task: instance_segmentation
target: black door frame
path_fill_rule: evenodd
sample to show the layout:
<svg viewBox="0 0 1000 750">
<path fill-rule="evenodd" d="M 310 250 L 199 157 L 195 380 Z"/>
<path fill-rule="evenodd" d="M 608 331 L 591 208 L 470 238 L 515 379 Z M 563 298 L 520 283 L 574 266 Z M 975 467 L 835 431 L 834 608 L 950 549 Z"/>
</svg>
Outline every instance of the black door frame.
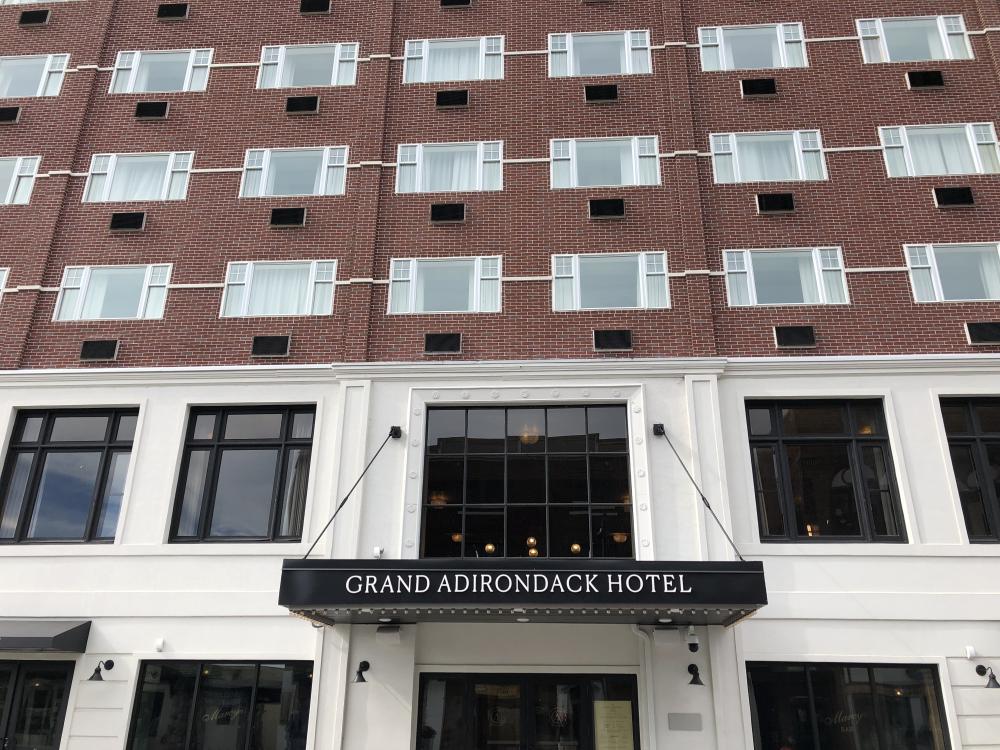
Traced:
<svg viewBox="0 0 1000 750">
<path fill-rule="evenodd" d="M 56 730 L 58 741 L 57 747 L 61 746 L 62 733 L 64 726 L 76 663 L 72 661 L 50 660 L 12 660 L 0 659 L 0 664 L 12 667 L 12 677 L 6 705 L 0 706 L 0 747 L 4 750 L 19 750 L 13 743 L 9 733 L 19 715 L 16 708 L 23 686 L 24 671 L 26 667 L 40 666 L 51 667 L 62 666 L 65 671 L 65 690 L 61 705 L 59 709 Z"/>
</svg>

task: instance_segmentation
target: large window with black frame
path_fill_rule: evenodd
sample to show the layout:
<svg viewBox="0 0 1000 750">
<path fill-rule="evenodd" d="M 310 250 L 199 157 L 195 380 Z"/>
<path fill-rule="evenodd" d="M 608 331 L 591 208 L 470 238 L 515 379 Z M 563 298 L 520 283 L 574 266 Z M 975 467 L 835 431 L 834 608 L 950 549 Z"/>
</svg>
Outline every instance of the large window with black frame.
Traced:
<svg viewBox="0 0 1000 750">
<path fill-rule="evenodd" d="M 746 408 L 759 527 L 761 541 L 825 542 L 906 542 L 906 534 L 894 476 L 890 445 L 881 401 L 876 399 L 824 400 L 747 401 Z"/>
<path fill-rule="evenodd" d="M 634 556 L 626 408 L 622 405 L 496 408 L 436 408 L 428 411 L 423 509 L 423 557 L 509 557 L 605 558 Z"/>
<path fill-rule="evenodd" d="M 30 410 L 17 412 L 3 476 L 0 504 L 0 543 L 29 542 L 109 542 L 114 540 L 123 498 L 138 415 L 137 409 Z"/>
<path fill-rule="evenodd" d="M 171 540 L 181 542 L 214 541 L 297 541 L 301 539 L 307 494 L 315 411 L 314 406 L 263 406 L 259 407 L 194 408 L 190 414 L 172 525 Z"/>
<path fill-rule="evenodd" d="M 945 398 L 941 400 L 941 408 L 960 499 L 970 542 L 1000 542 L 1000 398 L 984 398 Z"/>
</svg>

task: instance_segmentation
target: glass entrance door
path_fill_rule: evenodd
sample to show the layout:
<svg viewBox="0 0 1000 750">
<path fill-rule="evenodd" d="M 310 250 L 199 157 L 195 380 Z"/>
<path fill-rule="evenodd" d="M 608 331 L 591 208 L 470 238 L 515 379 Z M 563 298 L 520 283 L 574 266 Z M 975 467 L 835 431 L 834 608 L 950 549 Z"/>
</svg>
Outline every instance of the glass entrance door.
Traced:
<svg viewBox="0 0 1000 750">
<path fill-rule="evenodd" d="M 0 749 L 5 750 L 59 750 L 62 728 L 74 666 L 72 662 L 26 661 L 22 662 L 0 662 Z"/>
</svg>

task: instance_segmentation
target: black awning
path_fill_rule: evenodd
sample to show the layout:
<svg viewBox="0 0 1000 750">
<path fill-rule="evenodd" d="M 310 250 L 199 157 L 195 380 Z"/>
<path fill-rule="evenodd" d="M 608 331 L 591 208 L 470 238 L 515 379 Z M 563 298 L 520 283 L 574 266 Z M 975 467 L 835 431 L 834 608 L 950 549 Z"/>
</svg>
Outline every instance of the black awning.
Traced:
<svg viewBox="0 0 1000 750">
<path fill-rule="evenodd" d="M 0 651 L 41 652 L 85 653 L 91 625 L 91 621 L 10 620 L 0 620 Z"/>
<path fill-rule="evenodd" d="M 512 560 L 285 560 L 278 602 L 296 614 L 327 624 L 334 622 L 371 624 L 462 621 L 481 622 L 525 622 L 731 625 L 768 603 L 761 562 L 639 562 L 632 560 L 533 560 L 529 563 Z"/>
</svg>

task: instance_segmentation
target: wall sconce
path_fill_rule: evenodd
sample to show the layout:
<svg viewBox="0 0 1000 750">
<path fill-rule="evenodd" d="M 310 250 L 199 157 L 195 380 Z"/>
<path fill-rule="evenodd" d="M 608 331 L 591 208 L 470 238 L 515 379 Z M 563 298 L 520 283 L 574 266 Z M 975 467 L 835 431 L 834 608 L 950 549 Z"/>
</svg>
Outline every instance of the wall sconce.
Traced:
<svg viewBox="0 0 1000 750">
<path fill-rule="evenodd" d="M 364 675 L 365 672 L 369 670 L 371 665 L 368 661 L 361 661 L 358 666 L 355 678 L 353 682 L 356 683 L 366 683 L 367 681 Z"/>
<path fill-rule="evenodd" d="M 110 660 L 100 661 L 88 681 L 104 681 L 102 674 L 102 668 L 111 671 L 114 667 L 114 661 L 109 659 Z"/>
<path fill-rule="evenodd" d="M 692 663 L 688 665 L 687 671 L 691 675 L 691 679 L 689 685 L 703 686 L 704 684 L 700 677 L 700 673 L 698 665 Z"/>
<path fill-rule="evenodd" d="M 981 677 L 985 677 L 988 675 L 987 685 L 984 687 L 992 689 L 1000 689 L 1000 685 L 992 668 L 982 665 L 976 665 L 976 673 Z"/>
</svg>

